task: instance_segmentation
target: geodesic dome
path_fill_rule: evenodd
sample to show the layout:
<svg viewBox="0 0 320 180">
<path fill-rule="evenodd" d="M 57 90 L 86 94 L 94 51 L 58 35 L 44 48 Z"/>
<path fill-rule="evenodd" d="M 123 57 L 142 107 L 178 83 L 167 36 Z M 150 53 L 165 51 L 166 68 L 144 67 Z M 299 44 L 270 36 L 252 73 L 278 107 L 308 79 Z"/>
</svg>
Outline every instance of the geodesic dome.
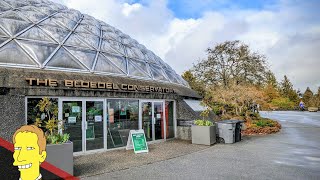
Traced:
<svg viewBox="0 0 320 180">
<path fill-rule="evenodd" d="M 141 79 L 160 81 L 188 86 L 188 84 L 167 64 L 152 52 L 132 38 L 104 22 L 98 20 L 89 15 L 83 14 L 76 10 L 70 9 L 62 5 L 45 0 L 0 0 L 0 66 L 10 67 L 57 70 L 86 73 L 102 74 L 116 76 L 124 76 Z"/>
</svg>

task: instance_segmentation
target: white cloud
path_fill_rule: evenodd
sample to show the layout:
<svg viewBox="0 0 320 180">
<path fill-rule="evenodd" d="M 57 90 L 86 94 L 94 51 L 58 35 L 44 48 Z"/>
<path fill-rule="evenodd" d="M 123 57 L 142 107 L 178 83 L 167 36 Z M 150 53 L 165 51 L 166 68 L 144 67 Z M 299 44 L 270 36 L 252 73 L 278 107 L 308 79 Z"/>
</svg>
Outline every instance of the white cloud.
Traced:
<svg viewBox="0 0 320 180">
<path fill-rule="evenodd" d="M 320 35 L 319 14 L 317 10 L 319 3 L 311 3 L 305 1 L 298 3 L 293 3 L 288 0 L 279 1 L 279 4 L 274 5 L 262 10 L 249 10 L 233 9 L 220 11 L 202 12 L 203 16 L 198 19 L 180 19 L 175 17 L 172 11 L 166 7 L 167 0 L 151 0 L 147 5 L 138 3 L 132 4 L 127 4 L 125 0 L 120 1 L 112 0 L 57 0 L 61 1 L 69 7 L 91 15 L 112 25 L 126 33 L 160 56 L 180 74 L 185 70 L 189 69 L 200 58 L 204 58 L 206 49 L 226 40 L 232 40 L 239 39 L 250 45 L 251 48 L 265 54 L 268 57 L 271 68 L 276 74 L 279 80 L 286 74 L 293 83 L 296 88 L 300 88 L 303 92 L 307 85 L 315 90 L 320 84 L 320 72 L 317 67 L 320 67 Z"/>
</svg>

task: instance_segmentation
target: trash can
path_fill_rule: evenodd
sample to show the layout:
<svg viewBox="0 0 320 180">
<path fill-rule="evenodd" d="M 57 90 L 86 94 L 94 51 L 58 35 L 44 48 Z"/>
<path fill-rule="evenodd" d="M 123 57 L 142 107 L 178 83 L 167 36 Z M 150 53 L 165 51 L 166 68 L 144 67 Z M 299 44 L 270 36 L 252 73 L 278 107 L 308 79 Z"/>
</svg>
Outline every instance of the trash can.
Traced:
<svg viewBox="0 0 320 180">
<path fill-rule="evenodd" d="M 230 144 L 235 142 L 235 128 L 236 124 L 234 122 L 227 120 L 223 121 L 221 121 L 217 122 L 218 132 L 218 141 L 221 143 L 225 143 Z"/>
<path fill-rule="evenodd" d="M 239 120 L 227 120 L 232 122 L 235 123 L 235 142 L 240 142 L 242 138 L 241 139 L 241 135 L 242 123 L 245 121 Z"/>
</svg>

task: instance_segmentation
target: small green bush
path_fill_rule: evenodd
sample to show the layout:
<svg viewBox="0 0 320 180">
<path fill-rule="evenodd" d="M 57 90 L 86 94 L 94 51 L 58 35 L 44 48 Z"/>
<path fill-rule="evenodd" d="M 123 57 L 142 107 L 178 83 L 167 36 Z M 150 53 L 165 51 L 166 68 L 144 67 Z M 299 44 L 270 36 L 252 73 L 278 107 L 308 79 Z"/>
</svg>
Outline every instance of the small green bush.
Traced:
<svg viewBox="0 0 320 180">
<path fill-rule="evenodd" d="M 198 119 L 200 120 L 195 120 L 194 123 L 195 125 L 200 126 L 212 126 L 213 124 L 211 121 L 207 120 L 202 120 Z"/>
<path fill-rule="evenodd" d="M 259 127 L 275 127 L 275 122 L 271 120 L 261 119 L 260 120 L 254 121 L 251 123 Z"/>
<path fill-rule="evenodd" d="M 70 135 L 68 134 L 64 134 L 62 135 L 58 133 L 59 134 L 55 134 L 49 135 L 47 137 L 47 143 L 50 144 L 60 144 L 65 143 L 69 141 Z"/>
</svg>

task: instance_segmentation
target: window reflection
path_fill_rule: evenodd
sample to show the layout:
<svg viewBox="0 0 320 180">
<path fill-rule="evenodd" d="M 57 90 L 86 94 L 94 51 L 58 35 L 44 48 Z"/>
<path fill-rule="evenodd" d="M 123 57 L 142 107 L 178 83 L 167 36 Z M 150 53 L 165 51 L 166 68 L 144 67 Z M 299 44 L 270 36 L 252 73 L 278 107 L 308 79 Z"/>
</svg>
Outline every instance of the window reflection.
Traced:
<svg viewBox="0 0 320 180">
<path fill-rule="evenodd" d="M 138 125 L 138 121 L 139 105 L 138 100 L 120 100 L 115 99 L 111 100 L 108 100 L 108 118 L 107 141 L 107 146 L 110 150 L 110 148 L 122 147 L 127 145 L 127 142 L 130 130 L 136 130 L 139 128 Z"/>
</svg>

